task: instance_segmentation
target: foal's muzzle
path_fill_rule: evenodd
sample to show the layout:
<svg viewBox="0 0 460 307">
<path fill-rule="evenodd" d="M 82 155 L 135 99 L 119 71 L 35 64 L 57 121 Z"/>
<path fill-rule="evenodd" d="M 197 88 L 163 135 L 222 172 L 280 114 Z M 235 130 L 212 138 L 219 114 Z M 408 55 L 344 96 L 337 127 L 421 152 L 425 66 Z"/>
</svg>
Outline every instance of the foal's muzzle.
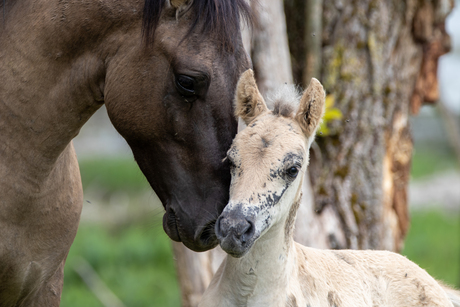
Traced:
<svg viewBox="0 0 460 307">
<path fill-rule="evenodd" d="M 238 258 L 243 256 L 250 248 L 254 242 L 255 226 L 253 218 L 245 216 L 238 210 L 233 210 L 229 212 L 225 212 L 217 219 L 215 229 L 217 238 L 223 250 L 232 256 Z"/>
</svg>

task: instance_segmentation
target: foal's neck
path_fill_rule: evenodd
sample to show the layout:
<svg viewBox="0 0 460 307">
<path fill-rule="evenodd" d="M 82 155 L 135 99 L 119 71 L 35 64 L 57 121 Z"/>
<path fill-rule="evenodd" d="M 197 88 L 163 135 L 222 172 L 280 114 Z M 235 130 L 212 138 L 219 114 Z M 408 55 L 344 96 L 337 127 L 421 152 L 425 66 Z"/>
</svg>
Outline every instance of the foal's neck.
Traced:
<svg viewBox="0 0 460 307">
<path fill-rule="evenodd" d="M 295 246 L 293 238 L 293 225 L 295 220 L 295 216 L 300 198 L 300 194 L 298 199 L 292 206 L 290 214 L 285 221 L 272 226 L 254 245 L 246 255 L 241 258 L 234 258 L 228 255 L 225 261 L 222 282 L 227 282 L 232 284 L 228 287 L 224 284 L 224 289 L 236 289 L 238 293 L 233 293 L 232 297 L 241 301 L 234 302 L 234 305 L 260 306 L 282 306 L 285 302 L 286 292 L 291 276 L 296 273 L 295 266 L 296 261 L 295 256 Z"/>
</svg>

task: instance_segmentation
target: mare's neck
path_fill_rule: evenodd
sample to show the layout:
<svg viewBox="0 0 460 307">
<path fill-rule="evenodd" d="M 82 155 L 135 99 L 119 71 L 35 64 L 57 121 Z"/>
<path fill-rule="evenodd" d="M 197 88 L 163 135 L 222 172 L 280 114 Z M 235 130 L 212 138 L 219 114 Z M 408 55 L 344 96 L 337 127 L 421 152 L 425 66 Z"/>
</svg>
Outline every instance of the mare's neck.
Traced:
<svg viewBox="0 0 460 307">
<path fill-rule="evenodd" d="M 235 258 L 227 256 L 223 273 L 225 277 L 221 279 L 223 283 L 227 282 L 229 285 L 221 285 L 226 289 L 231 289 L 237 293 L 228 293 L 232 298 L 238 300 L 234 305 L 271 306 L 280 306 L 284 304 L 285 300 L 285 293 L 290 277 L 294 272 L 294 265 L 295 259 L 294 244 L 292 236 L 285 231 L 286 226 L 281 223 L 274 226 L 256 242 L 247 255 L 241 258 Z"/>
<path fill-rule="evenodd" d="M 44 1 L 36 3 L 29 1 L 17 1 L 12 5 L 7 7 L 6 19 L 0 32 L 0 136 L 1 170 L 10 169 L 33 180 L 42 181 L 52 170 L 56 161 L 92 114 L 103 104 L 105 77 L 108 63 L 116 54 L 122 39 L 116 40 L 118 33 L 140 32 L 141 13 L 142 7 L 137 1 L 89 1 L 84 4 L 71 2 L 53 1 Z"/>
</svg>

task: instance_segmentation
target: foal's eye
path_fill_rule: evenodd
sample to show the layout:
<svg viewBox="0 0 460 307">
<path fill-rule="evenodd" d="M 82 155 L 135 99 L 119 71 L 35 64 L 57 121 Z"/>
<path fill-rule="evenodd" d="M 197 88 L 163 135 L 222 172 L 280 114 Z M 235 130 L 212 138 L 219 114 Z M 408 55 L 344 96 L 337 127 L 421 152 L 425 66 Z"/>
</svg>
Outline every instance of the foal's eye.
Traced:
<svg viewBox="0 0 460 307">
<path fill-rule="evenodd" d="M 177 90 L 178 88 L 179 93 L 183 95 L 184 96 L 192 96 L 196 94 L 195 91 L 195 79 L 189 76 L 185 75 L 177 75 L 175 79 Z"/>
<path fill-rule="evenodd" d="M 291 167 L 286 170 L 286 174 L 291 178 L 296 178 L 299 172 L 299 171 L 298 167 L 294 166 Z"/>
</svg>

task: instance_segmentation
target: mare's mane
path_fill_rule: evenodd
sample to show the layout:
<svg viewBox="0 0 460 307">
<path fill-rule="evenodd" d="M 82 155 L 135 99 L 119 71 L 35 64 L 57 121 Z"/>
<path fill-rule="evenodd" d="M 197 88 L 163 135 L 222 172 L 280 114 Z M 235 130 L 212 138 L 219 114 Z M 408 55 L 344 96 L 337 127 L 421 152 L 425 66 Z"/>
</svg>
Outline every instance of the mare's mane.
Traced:
<svg viewBox="0 0 460 307">
<path fill-rule="evenodd" d="M 2 12 L 1 11 L 2 17 L 2 24 L 6 23 L 5 22 L 6 16 L 6 0 L 2 0 L 0 3 L 0 7 Z M 10 0 L 9 2 L 14 2 L 14 0 Z"/>
<path fill-rule="evenodd" d="M 237 40 L 240 30 L 240 24 L 241 16 L 248 25 L 252 24 L 253 17 L 250 7 L 245 0 L 193 0 L 191 7 L 195 14 L 185 39 L 197 26 L 201 26 L 201 33 L 205 35 L 210 34 L 216 35 L 221 41 L 221 49 L 230 52 L 234 51 Z M 155 30 L 160 18 L 166 0 L 145 0 L 143 15 L 143 26 L 142 28 L 145 42 L 148 44 L 153 41 Z"/>
<path fill-rule="evenodd" d="M 189 29 L 184 39 L 198 26 L 200 26 L 202 35 L 212 34 L 219 38 L 221 42 L 220 49 L 230 52 L 234 51 L 238 36 L 240 32 L 241 16 L 248 26 L 252 25 L 254 19 L 250 7 L 245 0 L 193 0 L 191 8 L 195 13 Z M 144 4 L 142 28 L 144 40 L 147 45 L 153 41 L 155 30 L 158 24 L 164 5 L 167 0 L 145 0 Z M 6 5 L 13 5 L 17 0 L 1 0 L 0 4 L 2 19 L 5 23 L 7 12 Z"/>
</svg>

